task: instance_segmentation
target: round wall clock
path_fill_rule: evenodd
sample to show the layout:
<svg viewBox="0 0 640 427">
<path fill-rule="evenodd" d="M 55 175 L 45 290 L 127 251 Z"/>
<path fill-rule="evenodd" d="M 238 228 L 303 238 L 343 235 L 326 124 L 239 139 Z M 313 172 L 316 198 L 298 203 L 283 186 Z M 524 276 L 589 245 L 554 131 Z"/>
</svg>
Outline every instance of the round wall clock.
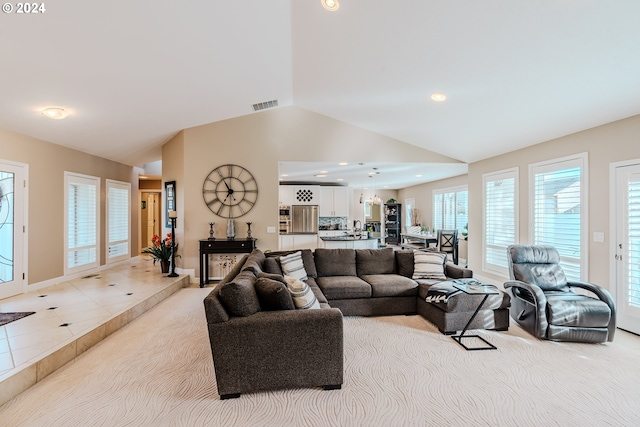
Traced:
<svg viewBox="0 0 640 427">
<path fill-rule="evenodd" d="M 202 191 L 204 200 L 208 208 L 215 214 L 221 217 L 231 219 L 241 217 L 249 212 L 254 206 L 257 200 L 258 194 L 258 188 L 256 180 L 248 170 L 241 166 L 230 164 L 226 164 L 213 169 L 207 176 L 204 181 Z"/>
</svg>

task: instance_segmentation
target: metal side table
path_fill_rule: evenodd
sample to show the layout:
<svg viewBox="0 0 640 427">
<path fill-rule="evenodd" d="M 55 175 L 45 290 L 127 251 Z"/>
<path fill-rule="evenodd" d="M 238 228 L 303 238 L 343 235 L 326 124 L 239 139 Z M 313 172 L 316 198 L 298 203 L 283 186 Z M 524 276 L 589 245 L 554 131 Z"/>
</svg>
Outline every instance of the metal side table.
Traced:
<svg viewBox="0 0 640 427">
<path fill-rule="evenodd" d="M 498 348 L 479 335 L 465 335 L 467 330 L 482 307 L 487 299 L 489 295 L 495 295 L 500 294 L 499 290 L 490 285 L 474 284 L 455 284 L 452 286 L 469 295 L 484 295 L 484 297 L 472 315 L 460 334 L 451 336 L 451 338 L 468 351 L 475 350 L 494 350 Z M 487 346 L 469 347 L 463 343 L 463 338 L 476 338 L 487 344 Z"/>
</svg>

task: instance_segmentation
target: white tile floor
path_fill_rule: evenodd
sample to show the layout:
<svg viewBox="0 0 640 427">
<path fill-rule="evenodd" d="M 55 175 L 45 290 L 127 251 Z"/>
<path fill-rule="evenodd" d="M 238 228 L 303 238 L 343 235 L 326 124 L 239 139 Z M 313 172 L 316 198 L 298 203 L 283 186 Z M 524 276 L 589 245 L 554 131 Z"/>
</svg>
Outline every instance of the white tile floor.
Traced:
<svg viewBox="0 0 640 427">
<path fill-rule="evenodd" d="M 141 257 L 91 275 L 13 297 L 0 300 L 0 312 L 36 312 L 31 315 L 0 327 L 0 404 L 46 376 L 75 357 L 181 288 L 189 285 L 189 276 L 169 278 L 149 258 Z"/>
</svg>

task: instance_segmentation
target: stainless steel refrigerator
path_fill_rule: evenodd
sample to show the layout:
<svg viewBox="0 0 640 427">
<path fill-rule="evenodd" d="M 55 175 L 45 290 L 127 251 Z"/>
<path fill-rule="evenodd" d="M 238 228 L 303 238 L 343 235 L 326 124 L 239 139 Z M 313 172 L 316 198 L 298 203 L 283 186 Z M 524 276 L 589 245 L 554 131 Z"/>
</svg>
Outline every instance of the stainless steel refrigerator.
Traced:
<svg viewBox="0 0 640 427">
<path fill-rule="evenodd" d="M 298 233 L 317 234 L 318 230 L 318 205 L 293 205 L 291 209 L 291 218 L 292 228 L 291 233 Z"/>
</svg>

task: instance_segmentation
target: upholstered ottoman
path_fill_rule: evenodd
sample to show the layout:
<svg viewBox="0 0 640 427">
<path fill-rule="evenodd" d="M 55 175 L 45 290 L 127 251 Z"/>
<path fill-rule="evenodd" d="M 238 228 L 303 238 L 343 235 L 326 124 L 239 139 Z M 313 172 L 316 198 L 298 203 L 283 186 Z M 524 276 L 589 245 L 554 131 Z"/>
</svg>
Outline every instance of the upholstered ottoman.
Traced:
<svg viewBox="0 0 640 427">
<path fill-rule="evenodd" d="M 417 302 L 417 312 L 431 322 L 444 334 L 453 334 L 463 329 L 483 299 L 485 295 L 469 295 L 452 286 L 456 283 L 476 284 L 490 287 L 498 291 L 499 295 L 489 295 L 487 299 L 468 329 L 482 329 L 504 331 L 509 329 L 509 315 L 510 299 L 509 295 L 492 285 L 482 284 L 475 279 L 455 279 L 437 283 L 429 283 L 429 281 L 419 280 L 419 298 Z"/>
</svg>

